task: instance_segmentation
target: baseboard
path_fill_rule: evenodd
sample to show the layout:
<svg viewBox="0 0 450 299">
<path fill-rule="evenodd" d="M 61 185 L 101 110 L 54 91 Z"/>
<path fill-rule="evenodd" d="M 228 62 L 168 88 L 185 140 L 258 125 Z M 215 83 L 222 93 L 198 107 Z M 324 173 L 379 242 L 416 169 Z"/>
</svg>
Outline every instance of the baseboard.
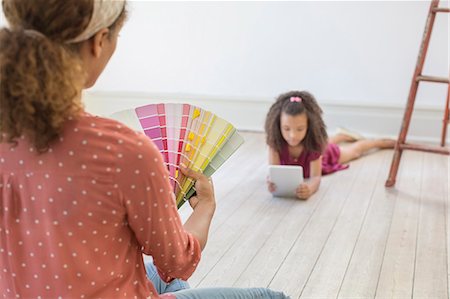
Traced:
<svg viewBox="0 0 450 299">
<path fill-rule="evenodd" d="M 103 116 L 107 116 L 115 112 L 157 102 L 183 102 L 199 106 L 213 112 L 234 124 L 239 130 L 254 131 L 263 131 L 265 116 L 274 99 L 262 98 L 213 97 L 200 95 L 165 94 L 119 93 L 105 92 L 85 92 L 84 101 L 87 110 L 91 113 Z M 396 138 L 399 132 L 404 111 L 403 106 L 386 103 L 379 103 L 331 102 L 321 101 L 321 106 L 324 112 L 324 118 L 330 132 L 332 134 L 336 127 L 341 126 L 357 131 L 368 137 L 387 137 Z M 415 107 L 408 135 L 408 141 L 438 143 L 441 135 L 444 106 L 443 107 L 419 106 Z"/>
</svg>

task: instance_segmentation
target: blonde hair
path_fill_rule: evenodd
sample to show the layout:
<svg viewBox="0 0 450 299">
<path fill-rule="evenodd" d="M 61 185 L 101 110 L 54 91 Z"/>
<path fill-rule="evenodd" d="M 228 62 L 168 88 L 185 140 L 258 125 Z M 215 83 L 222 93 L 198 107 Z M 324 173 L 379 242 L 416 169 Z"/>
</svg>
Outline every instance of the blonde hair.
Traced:
<svg viewBox="0 0 450 299">
<path fill-rule="evenodd" d="M 27 137 L 39 153 L 47 151 L 52 141 L 58 138 L 62 132 L 64 124 L 68 119 L 79 116 L 83 110 L 81 99 L 81 91 L 84 86 L 86 75 L 78 52 L 80 44 L 67 44 L 65 41 L 75 38 L 87 27 L 93 12 L 93 0 L 3 0 L 2 4 L 4 13 L 10 25 L 10 29 L 4 27 L 0 31 L 0 134 L 0 142 L 17 143 L 17 139 L 22 136 Z M 124 20 L 125 16 L 125 10 L 111 27 Z"/>
</svg>

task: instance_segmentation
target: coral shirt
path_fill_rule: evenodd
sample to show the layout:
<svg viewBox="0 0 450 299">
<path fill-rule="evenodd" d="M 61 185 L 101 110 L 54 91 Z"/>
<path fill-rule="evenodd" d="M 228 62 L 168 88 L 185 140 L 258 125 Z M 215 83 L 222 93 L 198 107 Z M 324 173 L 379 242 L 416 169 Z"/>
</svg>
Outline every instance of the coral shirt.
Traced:
<svg viewBox="0 0 450 299">
<path fill-rule="evenodd" d="M 61 138 L 52 144 L 49 152 L 39 155 L 25 139 L 19 139 L 18 146 L 14 147 L 4 143 L 0 145 L 0 296 L 8 298 L 159 298 L 153 286 L 146 276 L 142 253 L 152 255 L 162 278 L 167 281 L 176 278 L 186 279 L 193 273 L 200 259 L 201 249 L 198 240 L 184 230 L 177 210 L 166 167 L 156 146 L 144 134 L 137 133 L 115 121 L 85 114 L 77 120 L 68 121 Z"/>
</svg>

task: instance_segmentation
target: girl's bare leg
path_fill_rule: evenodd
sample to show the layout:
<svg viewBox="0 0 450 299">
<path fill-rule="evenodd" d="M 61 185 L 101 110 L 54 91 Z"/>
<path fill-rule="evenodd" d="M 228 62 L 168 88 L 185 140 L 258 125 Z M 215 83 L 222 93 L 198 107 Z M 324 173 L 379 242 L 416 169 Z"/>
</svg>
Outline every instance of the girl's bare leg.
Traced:
<svg viewBox="0 0 450 299">
<path fill-rule="evenodd" d="M 373 149 L 379 149 L 394 148 L 396 140 L 390 139 L 376 139 L 372 140 L 368 139 L 366 140 L 360 140 L 346 146 L 340 146 L 340 154 L 339 163 L 344 164 L 349 162 L 360 157 L 369 151 Z"/>
<path fill-rule="evenodd" d="M 327 142 L 337 144 L 344 142 L 351 142 L 355 141 L 355 139 L 347 135 L 343 134 L 336 134 L 338 135 L 330 136 Z"/>
</svg>

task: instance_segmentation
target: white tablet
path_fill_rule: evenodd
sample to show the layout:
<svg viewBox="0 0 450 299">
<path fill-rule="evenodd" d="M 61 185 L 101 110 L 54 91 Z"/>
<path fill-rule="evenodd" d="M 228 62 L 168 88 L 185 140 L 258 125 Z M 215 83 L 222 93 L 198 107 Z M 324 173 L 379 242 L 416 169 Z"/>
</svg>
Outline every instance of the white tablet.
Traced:
<svg viewBox="0 0 450 299">
<path fill-rule="evenodd" d="M 269 165 L 269 175 L 270 181 L 274 183 L 276 188 L 272 195 L 278 197 L 295 197 L 297 188 L 303 181 L 303 170 L 301 166 L 281 165 Z"/>
</svg>

